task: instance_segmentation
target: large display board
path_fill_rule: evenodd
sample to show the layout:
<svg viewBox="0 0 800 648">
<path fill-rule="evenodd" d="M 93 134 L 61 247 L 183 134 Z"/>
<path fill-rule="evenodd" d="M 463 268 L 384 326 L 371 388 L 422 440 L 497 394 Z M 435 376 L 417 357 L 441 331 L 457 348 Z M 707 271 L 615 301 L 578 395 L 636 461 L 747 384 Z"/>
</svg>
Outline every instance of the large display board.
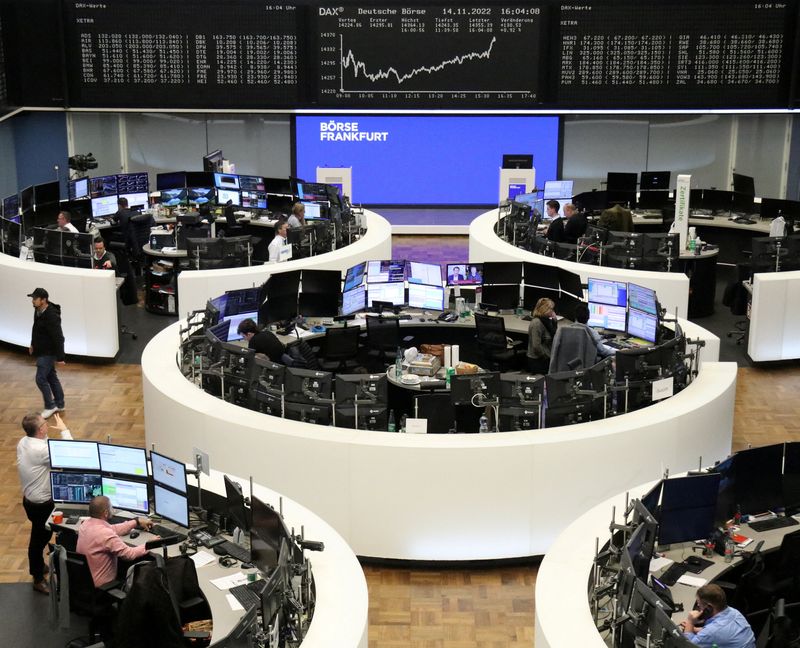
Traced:
<svg viewBox="0 0 800 648">
<path fill-rule="evenodd" d="M 3 22 L 10 103 L 27 106 L 284 109 L 533 109 L 537 110 L 598 109 L 728 108 L 735 109 L 788 108 L 796 105 L 798 68 L 798 0 L 779 2 L 703 0 L 590 0 L 580 3 L 539 0 L 530 3 L 469 0 L 440 3 L 369 1 L 336 4 L 311 0 L 274 4 L 258 0 L 105 0 L 0 0 L 0 13 L 12 16 Z"/>
</svg>

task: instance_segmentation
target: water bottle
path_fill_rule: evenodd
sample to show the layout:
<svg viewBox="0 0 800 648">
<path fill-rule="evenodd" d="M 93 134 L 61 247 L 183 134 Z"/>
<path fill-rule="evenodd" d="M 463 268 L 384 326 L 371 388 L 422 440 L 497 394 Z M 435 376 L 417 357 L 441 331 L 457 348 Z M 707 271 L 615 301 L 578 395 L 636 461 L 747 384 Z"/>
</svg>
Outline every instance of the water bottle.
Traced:
<svg viewBox="0 0 800 648">
<path fill-rule="evenodd" d="M 401 417 L 400 422 L 400 430 L 398 430 L 402 433 L 406 433 L 406 421 L 407 417 L 404 413 Z"/>
<path fill-rule="evenodd" d="M 390 411 L 388 420 L 387 431 L 390 432 L 394 432 L 396 431 L 396 427 L 394 413 L 393 411 Z"/>
<path fill-rule="evenodd" d="M 399 346 L 396 353 L 395 366 L 395 374 L 398 379 L 402 373 L 402 361 L 403 357 L 402 350 Z"/>
<path fill-rule="evenodd" d="M 724 542 L 724 562 L 728 563 L 732 562 L 735 548 L 735 544 L 731 536 L 731 532 L 729 530 L 726 534 Z"/>
<path fill-rule="evenodd" d="M 489 433 L 488 420 L 485 415 L 482 415 L 479 420 L 479 433 Z"/>
</svg>

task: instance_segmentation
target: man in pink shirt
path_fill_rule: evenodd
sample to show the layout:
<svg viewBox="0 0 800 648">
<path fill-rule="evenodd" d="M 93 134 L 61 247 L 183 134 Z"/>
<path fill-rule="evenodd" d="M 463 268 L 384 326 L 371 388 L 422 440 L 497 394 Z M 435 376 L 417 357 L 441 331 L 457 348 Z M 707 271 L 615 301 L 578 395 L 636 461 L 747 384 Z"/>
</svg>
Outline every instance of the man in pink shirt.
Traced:
<svg viewBox="0 0 800 648">
<path fill-rule="evenodd" d="M 148 554 L 145 545 L 130 547 L 123 542 L 120 536 L 128 533 L 135 528 L 151 529 L 153 524 L 147 517 L 139 517 L 127 522 L 111 525 L 108 521 L 114 513 L 109 498 L 105 496 L 95 496 L 89 504 L 90 518 L 81 523 L 78 534 L 77 552 L 85 555 L 96 588 L 117 578 L 117 562 L 119 557 L 131 562 Z"/>
</svg>

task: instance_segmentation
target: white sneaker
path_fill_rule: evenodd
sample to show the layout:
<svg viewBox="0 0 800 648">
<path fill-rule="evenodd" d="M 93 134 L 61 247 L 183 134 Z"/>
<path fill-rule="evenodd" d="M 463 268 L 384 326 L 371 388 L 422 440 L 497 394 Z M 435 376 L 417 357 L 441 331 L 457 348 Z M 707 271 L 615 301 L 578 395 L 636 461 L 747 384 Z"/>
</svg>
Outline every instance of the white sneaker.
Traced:
<svg viewBox="0 0 800 648">
<path fill-rule="evenodd" d="M 57 412 L 63 412 L 65 411 L 65 407 L 57 407 L 55 408 Z"/>
<path fill-rule="evenodd" d="M 46 409 L 42 410 L 41 415 L 42 417 L 46 419 L 50 417 L 55 413 L 59 410 L 58 409 L 54 407 L 55 408 Z"/>
</svg>

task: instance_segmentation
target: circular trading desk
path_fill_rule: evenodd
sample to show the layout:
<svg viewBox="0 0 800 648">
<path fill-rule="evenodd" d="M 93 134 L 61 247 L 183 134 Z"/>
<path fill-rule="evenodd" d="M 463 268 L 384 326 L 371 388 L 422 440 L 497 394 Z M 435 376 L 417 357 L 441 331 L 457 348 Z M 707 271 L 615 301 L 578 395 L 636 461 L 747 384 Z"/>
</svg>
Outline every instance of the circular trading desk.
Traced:
<svg viewBox="0 0 800 648">
<path fill-rule="evenodd" d="M 31 299 L 26 296 L 39 286 L 48 290 L 51 302 L 61 305 L 62 327 L 65 339 L 65 353 L 73 355 L 104 358 L 114 358 L 119 350 L 119 340 L 115 275 L 113 271 L 63 266 L 24 260 L 0 253 L 0 301 L 3 305 L 3 313 L 0 319 L 0 340 L 27 348 L 30 343 L 30 334 L 33 317 Z"/>
<path fill-rule="evenodd" d="M 372 211 L 364 210 L 364 218 L 366 222 L 366 233 L 359 239 L 345 246 L 323 254 L 279 263 L 226 269 L 198 270 L 180 273 L 178 277 L 179 313 L 186 313 L 204 308 L 208 299 L 218 296 L 229 290 L 248 288 L 262 284 L 273 272 L 285 272 L 302 269 L 344 270 L 367 259 L 391 259 L 391 224 L 385 219 Z"/>
<path fill-rule="evenodd" d="M 724 456 L 730 451 L 736 378 L 735 363 L 718 363 L 718 339 L 694 324 L 680 321 L 687 337 L 707 340 L 698 377 L 687 388 L 667 400 L 622 416 L 571 426 L 495 434 L 410 435 L 312 425 L 259 413 L 228 403 L 198 389 L 182 376 L 176 361 L 181 322 L 172 325 L 153 338 L 142 357 L 146 439 L 171 456 L 190 460 L 193 447 L 209 453 L 216 468 L 249 475 L 314 510 L 339 532 L 358 555 L 387 559 L 448 561 L 516 558 L 544 554 L 558 534 L 580 514 L 611 495 L 664 470 L 685 471 L 696 465 L 698 456 Z"/>
</svg>

